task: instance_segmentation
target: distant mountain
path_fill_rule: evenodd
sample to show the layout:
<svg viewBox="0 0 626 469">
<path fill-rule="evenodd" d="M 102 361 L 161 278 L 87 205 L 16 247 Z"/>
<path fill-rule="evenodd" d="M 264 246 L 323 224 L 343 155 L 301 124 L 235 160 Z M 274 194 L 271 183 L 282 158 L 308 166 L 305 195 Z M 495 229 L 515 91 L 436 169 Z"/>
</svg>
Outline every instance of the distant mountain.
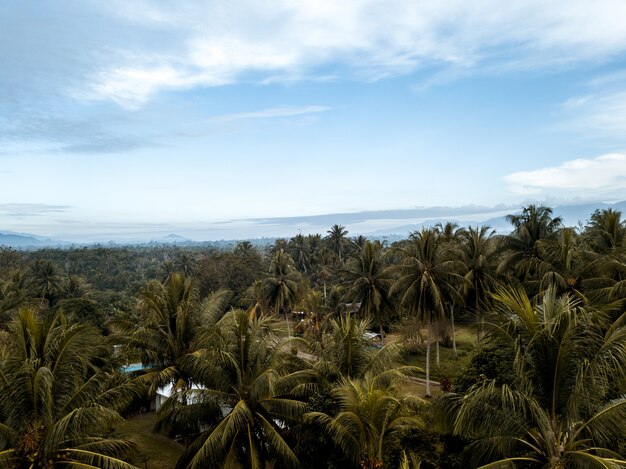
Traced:
<svg viewBox="0 0 626 469">
<path fill-rule="evenodd" d="M 323 236 L 333 224 L 343 225 L 349 232 L 350 236 L 364 235 L 371 238 L 385 239 L 389 242 L 405 238 L 412 232 L 439 223 L 455 222 L 460 226 L 490 225 L 499 234 L 509 233 L 513 227 L 506 219 L 507 214 L 520 213 L 522 204 L 514 206 L 494 206 L 435 207 L 398 210 L 385 210 L 292 217 L 243 219 L 183 225 L 164 225 L 140 227 L 133 226 L 132 231 L 121 226 L 118 232 L 106 234 L 97 232 L 86 235 L 67 233 L 61 236 L 73 242 L 42 238 L 28 233 L 0 232 L 0 245 L 21 249 L 34 249 L 46 247 L 62 247 L 100 245 L 120 246 L 129 245 L 163 245 L 170 244 L 178 246 L 201 247 L 205 246 L 221 249 L 231 249 L 241 240 L 248 240 L 260 247 L 273 243 L 276 238 L 290 238 L 300 233 L 304 235 L 319 233 Z M 566 226 L 586 225 L 594 210 L 612 208 L 626 214 L 626 200 L 614 203 L 588 203 L 570 204 L 553 207 L 553 215 L 562 217 Z"/>
<path fill-rule="evenodd" d="M 506 216 L 499 216 L 486 219 L 481 221 L 471 220 L 461 220 L 453 215 L 448 218 L 434 218 L 425 220 L 418 223 L 414 223 L 396 226 L 374 231 L 366 234 L 369 236 L 389 236 L 396 235 L 405 236 L 414 231 L 420 230 L 424 227 L 430 227 L 435 226 L 438 222 L 444 224 L 448 222 L 456 223 L 460 226 L 477 226 L 488 225 L 499 234 L 506 234 L 512 231 L 512 225 L 506 220 Z M 553 215 L 561 217 L 565 226 L 571 226 L 586 225 L 595 210 L 611 209 L 622 212 L 626 216 L 626 201 L 621 201 L 612 204 L 606 203 L 588 203 L 557 206 L 553 207 Z M 519 213 L 522 210 L 518 208 L 510 211 L 511 214 Z"/>
<path fill-rule="evenodd" d="M 48 244 L 46 241 L 42 240 L 30 235 L 25 235 L 9 233 L 0 233 L 0 246 L 3 246 L 15 248 L 21 248 L 42 247 Z"/>
</svg>

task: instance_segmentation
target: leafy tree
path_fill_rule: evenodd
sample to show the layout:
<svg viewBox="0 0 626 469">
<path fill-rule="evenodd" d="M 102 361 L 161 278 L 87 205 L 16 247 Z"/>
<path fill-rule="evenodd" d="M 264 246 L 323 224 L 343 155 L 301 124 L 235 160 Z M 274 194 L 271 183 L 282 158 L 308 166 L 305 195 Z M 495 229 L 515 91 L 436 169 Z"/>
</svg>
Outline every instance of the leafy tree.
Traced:
<svg viewBox="0 0 626 469">
<path fill-rule="evenodd" d="M 199 434 L 178 463 L 179 468 L 230 467 L 298 467 L 298 458 L 282 436 L 305 410 L 305 402 L 293 396 L 294 388 L 310 382 L 313 377 L 306 364 L 291 353 L 291 340 L 281 338 L 274 322 L 269 317 L 259 317 L 244 310 L 232 310 L 207 331 L 201 342 L 205 347 L 185 357 L 181 362 L 182 369 L 201 387 L 188 389 L 170 398 L 162 408 L 159 415 L 161 427 L 196 428 Z"/>
<path fill-rule="evenodd" d="M 329 331 L 323 337 L 321 344 L 314 343 L 314 352 L 319 356 L 319 360 L 315 366 L 321 376 L 329 382 L 337 382 L 343 378 L 354 379 L 359 379 L 370 373 L 382 378 L 394 375 L 410 375 L 416 372 L 417 368 L 409 366 L 401 367 L 396 366 L 400 351 L 400 347 L 394 343 L 379 349 L 373 348 L 370 340 L 365 335 L 370 324 L 370 320 L 364 320 L 345 315 L 338 318 L 329 320 Z"/>
<path fill-rule="evenodd" d="M 345 296 L 352 303 L 360 303 L 359 312 L 364 318 L 371 318 L 378 326 L 382 340 L 384 340 L 384 330 L 383 325 L 385 321 L 384 315 L 390 304 L 388 296 L 391 280 L 383 262 L 382 246 L 366 240 L 361 248 L 348 259 L 346 268 L 343 272 L 347 288 Z"/>
<path fill-rule="evenodd" d="M 615 451 L 617 443 L 626 436 L 622 423 L 626 418 L 626 397 L 610 400 L 609 394 L 615 381 L 624 378 L 626 367 L 626 332 L 620 322 L 606 325 L 602 316 L 583 307 L 576 298 L 569 296 L 557 297 L 553 288 L 546 291 L 539 303 L 533 305 L 523 289 L 500 289 L 495 296 L 498 325 L 491 330 L 492 337 L 513 351 L 514 382 L 504 385 L 493 380 L 485 380 L 473 386 L 465 395 L 446 394 L 436 402 L 447 428 L 454 433 L 475 439 L 467 448 L 466 468 L 488 463 L 487 467 L 510 467 L 519 462 L 520 467 L 561 468 L 624 467 L 626 460 Z"/>
<path fill-rule="evenodd" d="M 496 286 L 495 269 L 497 252 L 493 236 L 494 232 L 488 226 L 470 227 L 459 232 L 460 243 L 457 248 L 457 252 L 466 270 L 463 291 L 466 303 L 481 322 L 481 326 L 477 333 L 479 341 L 482 334 L 483 324 L 482 311 L 488 308 L 492 290 Z"/>
<path fill-rule="evenodd" d="M 288 253 L 281 249 L 275 253 L 272 259 L 267 273 L 261 283 L 262 287 L 262 291 L 265 301 L 276 315 L 283 313 L 286 317 L 290 310 L 297 301 L 298 297 L 299 283 L 301 278 L 294 265 L 292 258 Z"/>
<path fill-rule="evenodd" d="M 191 384 L 191 378 L 179 367 L 179 362 L 182 357 L 194 351 L 193 343 L 196 336 L 197 329 L 202 323 L 217 315 L 222 314 L 228 302 L 229 292 L 222 290 L 208 296 L 204 301 L 200 302 L 192 280 L 179 273 L 174 273 L 163 283 L 154 280 L 148 283 L 139 295 L 139 316 L 135 318 L 118 318 L 112 322 L 112 326 L 125 342 L 127 349 L 141 353 L 142 363 L 151 370 L 142 376 L 142 380 L 150 384 L 152 393 L 161 387 L 172 384 L 177 391 L 187 389 Z"/>
<path fill-rule="evenodd" d="M 307 245 L 307 240 L 302 234 L 298 234 L 289 241 L 289 251 L 292 257 L 295 261 L 297 267 L 300 272 L 307 273 L 307 269 L 310 265 L 310 260 L 309 249 Z"/>
<path fill-rule="evenodd" d="M 561 217 L 552 217 L 552 209 L 543 205 L 530 204 L 522 209 L 522 213 L 518 215 L 507 215 L 507 219 L 514 227 L 514 233 L 500 237 L 500 249 L 504 256 L 498 268 L 498 272 L 505 272 L 510 270 L 517 279 L 523 282 L 534 279 L 544 273 L 545 265 L 541 250 L 541 242 L 555 236 L 562 223 Z"/>
<path fill-rule="evenodd" d="M 433 229 L 423 229 L 422 231 L 413 233 L 407 247 L 400 248 L 402 255 L 401 263 L 391 266 L 391 271 L 397 276 L 391 288 L 391 293 L 399 293 L 401 305 L 405 307 L 411 315 L 418 317 L 421 324 L 426 324 L 428 328 L 428 334 L 426 358 L 426 396 L 431 396 L 430 381 L 430 357 L 432 338 L 432 326 L 434 322 L 445 317 L 445 311 L 444 298 L 453 296 L 456 292 L 455 285 L 460 280 L 458 260 L 447 260 L 442 256 L 441 241 Z"/>
<path fill-rule="evenodd" d="M 343 261 L 343 256 L 348 242 L 347 237 L 348 231 L 342 225 L 334 224 L 328 232 L 326 239 L 331 249 L 336 255 L 340 263 L 344 262 Z"/>
<path fill-rule="evenodd" d="M 111 430 L 123 420 L 117 412 L 133 398 L 133 387 L 109 367 L 101 366 L 104 350 L 99 335 L 89 326 L 67 323 L 61 314 L 41 320 L 32 309 L 22 309 L 10 325 L 11 337 L 8 353 L 0 363 L 0 466 L 19 468 L 81 467 L 86 468 L 106 467 L 112 469 L 129 469 L 134 467 L 120 459 L 133 448 L 131 442 L 110 436 Z"/>
<path fill-rule="evenodd" d="M 53 306 L 56 300 L 57 294 L 61 286 L 62 278 L 55 264 L 50 261 L 37 261 L 33 267 L 32 278 L 33 276 L 33 285 L 36 289 L 41 299 L 46 301 L 51 306 Z"/>
<path fill-rule="evenodd" d="M 339 412 L 333 416 L 318 412 L 307 413 L 306 419 L 321 424 L 341 449 L 347 455 L 363 469 L 374 469 L 384 467 L 384 459 L 390 457 L 390 453 L 405 431 L 423 427 L 423 422 L 418 415 L 418 410 L 424 401 L 409 394 L 400 394 L 392 384 L 383 384 L 369 373 L 362 380 L 344 379 L 333 390 L 333 394 L 339 405 Z"/>
</svg>

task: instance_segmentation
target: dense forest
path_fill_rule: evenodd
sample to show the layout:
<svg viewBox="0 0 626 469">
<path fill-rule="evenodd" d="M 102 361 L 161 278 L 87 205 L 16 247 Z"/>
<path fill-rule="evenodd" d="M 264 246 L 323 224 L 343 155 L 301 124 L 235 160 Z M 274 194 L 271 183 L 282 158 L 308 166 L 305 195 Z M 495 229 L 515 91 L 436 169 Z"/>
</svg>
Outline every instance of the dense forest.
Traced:
<svg viewBox="0 0 626 469">
<path fill-rule="evenodd" d="M 159 389 L 170 388 L 169 396 L 152 416 L 154 431 L 182 444 L 178 468 L 232 467 L 255 468 L 479 468 L 626 468 L 626 223 L 619 211 L 596 210 L 584 226 L 569 227 L 547 206 L 529 205 L 510 217 L 511 233 L 497 234 L 487 226 L 463 227 L 450 223 L 416 231 L 406 239 L 392 244 L 350 235 L 342 225 L 331 226 L 327 233 L 280 239 L 262 251 L 244 240 L 231 249 L 192 247 L 94 247 L 24 251 L 0 249 L 0 468 L 91 467 L 116 468 L 148 467 L 149 459 L 141 459 L 134 441 L 118 430 L 125 420 L 149 409 Z M 460 350 L 457 341 L 461 334 L 471 337 L 470 350 Z M 131 371 L 125 365 L 142 363 Z"/>
</svg>

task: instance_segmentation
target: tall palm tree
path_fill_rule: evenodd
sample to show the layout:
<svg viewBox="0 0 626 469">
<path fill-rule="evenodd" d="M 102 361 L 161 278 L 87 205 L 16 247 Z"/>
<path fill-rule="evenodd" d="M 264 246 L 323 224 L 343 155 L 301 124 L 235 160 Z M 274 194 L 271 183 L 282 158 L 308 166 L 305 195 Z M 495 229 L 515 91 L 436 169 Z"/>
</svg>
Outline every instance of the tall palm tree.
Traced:
<svg viewBox="0 0 626 469">
<path fill-rule="evenodd" d="M 10 277 L 0 282 L 0 324 L 4 324 L 6 319 L 14 312 L 18 310 L 20 306 L 25 306 L 28 301 L 28 285 L 26 276 L 20 271 L 14 271 Z"/>
<path fill-rule="evenodd" d="M 385 456 L 389 457 L 394 448 L 398 450 L 399 436 L 405 431 L 423 427 L 423 422 L 418 413 L 424 401 L 406 393 L 400 393 L 394 385 L 387 383 L 383 384 L 368 373 L 362 380 L 344 379 L 333 389 L 332 394 L 338 403 L 338 413 L 333 417 L 320 412 L 310 412 L 305 416 L 306 420 L 322 425 L 342 451 L 363 469 L 376 469 L 384 467 Z"/>
<path fill-rule="evenodd" d="M 498 321 L 489 333 L 499 346 L 512 348 L 514 355 L 514 382 L 497 386 L 495 381 L 486 380 L 472 387 L 465 396 L 452 394 L 445 395 L 436 404 L 445 424 L 450 431 L 477 440 L 466 450 L 471 459 L 465 463 L 468 468 L 487 463 L 485 467 L 514 467 L 517 462 L 528 468 L 617 468 L 626 466 L 626 459 L 615 452 L 617 444 L 625 435 L 622 423 L 626 420 L 626 397 L 610 400 L 612 387 L 626 376 L 626 331 L 621 325 L 625 317 L 613 324 L 606 324 L 602 315 L 582 307 L 578 299 L 568 295 L 558 298 L 554 288 L 548 289 L 538 303 L 533 304 L 521 288 L 499 289 L 495 295 L 496 309 L 494 320 Z"/>
<path fill-rule="evenodd" d="M 124 421 L 118 413 L 134 396 L 133 387 L 110 367 L 100 366 L 106 350 L 99 335 L 88 326 L 67 323 L 62 315 L 57 314 L 51 318 L 42 319 L 31 309 L 22 309 L 10 325 L 11 336 L 7 354 L 0 363 L 0 467 L 24 468 L 80 467 L 85 468 L 107 467 L 113 469 L 129 469 L 134 467 L 120 459 L 134 447 L 131 442 L 111 436 L 112 428 Z"/>
<path fill-rule="evenodd" d="M 53 262 L 49 261 L 38 260 L 34 265 L 32 274 L 33 278 L 33 284 L 37 291 L 41 299 L 46 301 L 48 305 L 53 306 L 56 299 L 56 295 L 61 286 L 62 278 L 58 271 L 58 269 Z"/>
<path fill-rule="evenodd" d="M 431 397 L 430 378 L 430 362 L 433 322 L 445 318 L 445 297 L 453 297 L 457 294 L 455 286 L 462 277 L 457 273 L 460 268 L 459 262 L 455 260 L 448 260 L 442 256 L 441 240 L 434 229 L 422 229 L 422 231 L 413 233 L 409 243 L 404 248 L 400 248 L 402 259 L 400 263 L 389 267 L 396 277 L 391 289 L 391 294 L 399 293 L 401 305 L 411 314 L 419 318 L 421 325 L 425 324 L 428 329 L 428 334 L 426 358 L 426 396 Z"/>
<path fill-rule="evenodd" d="M 522 209 L 522 213 L 518 215 L 507 215 L 507 219 L 514 227 L 514 233 L 500 237 L 500 249 L 504 257 L 497 269 L 503 273 L 509 271 L 519 280 L 523 282 L 535 279 L 543 274 L 545 270 L 545 261 L 541 252 L 541 241 L 553 238 L 562 224 L 562 218 L 552 216 L 552 209 L 543 205 L 530 204 Z"/>
<path fill-rule="evenodd" d="M 228 467 L 298 467 L 298 459 L 283 437 L 285 432 L 305 410 L 306 404 L 292 394 L 295 388 L 312 380 L 313 374 L 305 369 L 310 367 L 290 352 L 292 339 L 280 338 L 280 333 L 272 319 L 241 310 L 232 310 L 216 323 L 214 328 L 207 330 L 200 342 L 205 347 L 185 357 L 180 364 L 198 386 L 171 397 L 159 411 L 160 427 L 195 429 L 198 435 L 176 466 L 181 468 Z"/>
<path fill-rule="evenodd" d="M 370 324 L 369 320 L 359 319 L 349 315 L 345 315 L 328 321 L 328 331 L 323 337 L 321 343 L 313 343 L 313 351 L 319 358 L 315 366 L 320 376 L 328 383 L 335 383 L 344 378 L 351 379 L 360 379 L 369 373 L 375 376 L 380 380 L 388 380 L 392 378 L 411 376 L 421 370 L 412 366 L 398 366 L 398 361 L 402 348 L 397 344 L 390 344 L 378 349 L 373 348 L 370 341 L 365 335 Z"/>
<path fill-rule="evenodd" d="M 299 286 L 298 284 L 301 278 L 294 265 L 293 258 L 285 251 L 281 249 L 274 254 L 268 270 L 261 282 L 263 294 L 267 303 L 276 315 L 285 314 L 286 319 L 290 309 L 296 304 L 298 297 Z"/>
<path fill-rule="evenodd" d="M 360 302 L 359 313 L 366 318 L 370 318 L 378 325 L 381 337 L 384 342 L 384 331 L 383 327 L 385 310 L 390 306 L 388 296 L 391 280 L 389 272 L 384 268 L 382 246 L 366 240 L 361 248 L 348 259 L 344 275 L 347 286 L 345 298 L 354 304 Z"/>
<path fill-rule="evenodd" d="M 482 311 L 487 308 L 491 297 L 491 293 L 496 284 L 495 269 L 497 252 L 493 236 L 494 232 L 489 226 L 471 227 L 460 231 L 459 236 L 461 242 L 456 249 L 465 267 L 465 281 L 463 285 L 463 294 L 467 304 L 481 324 L 477 331 L 477 338 L 479 343 L 483 328 L 483 316 Z"/>
<path fill-rule="evenodd" d="M 586 233 L 587 237 L 595 252 L 599 254 L 608 254 L 617 251 L 623 251 L 626 246 L 626 221 L 621 219 L 621 212 L 611 209 L 605 209 L 603 210 L 596 210 L 591 216 Z"/>
<path fill-rule="evenodd" d="M 347 237 L 348 231 L 341 225 L 335 223 L 328 232 L 328 236 L 325 238 L 328 242 L 333 252 L 336 254 L 341 264 L 343 261 L 343 257 L 346 245 L 348 241 L 346 235 Z"/>
<path fill-rule="evenodd" d="M 310 265 L 309 262 L 310 257 L 309 253 L 309 249 L 307 245 L 307 239 L 300 233 L 294 237 L 290 239 L 289 244 L 289 250 L 296 264 L 298 269 L 305 274 L 307 273 L 307 267 Z"/>
<path fill-rule="evenodd" d="M 610 288 L 599 290 L 601 298 L 607 296 L 611 299 L 623 300 L 626 296 L 626 221 L 621 220 L 621 212 L 610 209 L 597 211 L 593 213 L 584 235 L 584 237 L 591 248 L 587 252 L 592 269 L 598 277 L 602 277 L 610 283 Z"/>
<path fill-rule="evenodd" d="M 139 317 L 115 320 L 112 325 L 130 350 L 140 352 L 142 362 L 149 371 L 140 378 L 150 384 L 152 393 L 161 387 L 172 384 L 176 390 L 182 390 L 191 386 L 191 379 L 179 367 L 180 358 L 193 351 L 193 342 L 196 336 L 197 328 L 204 322 L 223 313 L 228 303 L 230 295 L 227 291 L 221 290 L 210 295 L 200 302 L 192 280 L 180 273 L 174 273 L 163 283 L 151 280 L 139 293 Z"/>
</svg>

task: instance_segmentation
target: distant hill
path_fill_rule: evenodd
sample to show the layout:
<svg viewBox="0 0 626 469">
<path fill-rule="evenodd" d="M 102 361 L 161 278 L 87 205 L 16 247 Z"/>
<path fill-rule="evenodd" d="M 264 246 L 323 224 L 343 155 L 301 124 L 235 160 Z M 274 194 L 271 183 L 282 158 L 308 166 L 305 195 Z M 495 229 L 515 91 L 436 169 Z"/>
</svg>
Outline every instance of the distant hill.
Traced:
<svg viewBox="0 0 626 469">
<path fill-rule="evenodd" d="M 419 223 L 406 224 L 373 231 L 366 234 L 369 236 L 405 236 L 424 227 L 431 227 L 439 223 L 453 222 L 461 226 L 477 226 L 488 225 L 498 233 L 503 234 L 509 233 L 512 229 L 511 224 L 506 220 L 506 216 L 501 216 L 485 219 L 481 221 L 471 220 L 460 220 L 454 216 L 446 218 L 434 218 L 425 220 Z M 621 201 L 612 204 L 606 203 L 593 203 L 577 204 L 558 206 L 553 207 L 553 215 L 561 217 L 565 226 L 571 226 L 586 225 L 593 212 L 597 210 L 610 209 L 622 212 L 626 216 L 626 201 Z M 518 213 L 522 210 L 510 210 L 511 214 Z"/>
<path fill-rule="evenodd" d="M 61 247 L 102 245 L 117 246 L 136 246 L 175 245 L 181 247 L 210 247 L 220 249 L 232 249 L 240 240 L 248 240 L 259 248 L 273 243 L 277 238 L 290 238 L 300 233 L 305 235 L 318 233 L 324 236 L 333 224 L 343 225 L 348 231 L 350 236 L 364 235 L 370 238 L 386 240 L 390 242 L 406 238 L 411 232 L 440 223 L 454 222 L 461 226 L 489 225 L 499 234 L 509 233 L 512 228 L 505 215 L 520 212 L 522 204 L 514 206 L 501 206 L 489 207 L 479 206 L 418 208 L 405 210 L 385 210 L 292 217 L 246 219 L 186 226 L 170 225 L 160 225 L 158 231 L 147 227 L 145 232 L 135 232 L 130 235 L 122 229 L 116 234 L 103 234 L 93 233 L 88 236 L 69 233 L 63 235 L 72 241 L 45 239 L 29 233 L 0 232 L 0 245 L 18 249 L 35 249 L 47 247 Z M 626 214 L 626 200 L 613 203 L 588 203 L 570 204 L 553 207 L 553 215 L 562 217 L 566 226 L 586 225 L 594 210 L 612 208 Z"/>
<path fill-rule="evenodd" d="M 0 246 L 4 246 L 8 247 L 19 248 L 42 247 L 50 244 L 45 241 L 30 235 L 25 235 L 9 233 L 0 233 Z"/>
</svg>

